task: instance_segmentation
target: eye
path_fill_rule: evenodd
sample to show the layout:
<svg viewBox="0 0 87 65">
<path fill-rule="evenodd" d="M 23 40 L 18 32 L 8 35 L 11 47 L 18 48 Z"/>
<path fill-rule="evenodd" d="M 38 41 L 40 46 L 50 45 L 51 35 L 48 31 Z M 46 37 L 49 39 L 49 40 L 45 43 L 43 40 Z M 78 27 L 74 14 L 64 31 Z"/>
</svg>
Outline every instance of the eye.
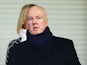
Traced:
<svg viewBox="0 0 87 65">
<path fill-rule="evenodd" d="M 42 19 L 42 17 L 40 16 L 35 17 L 38 19 Z"/>
<path fill-rule="evenodd" d="M 28 21 L 32 21 L 34 19 L 32 17 L 28 17 Z"/>
</svg>

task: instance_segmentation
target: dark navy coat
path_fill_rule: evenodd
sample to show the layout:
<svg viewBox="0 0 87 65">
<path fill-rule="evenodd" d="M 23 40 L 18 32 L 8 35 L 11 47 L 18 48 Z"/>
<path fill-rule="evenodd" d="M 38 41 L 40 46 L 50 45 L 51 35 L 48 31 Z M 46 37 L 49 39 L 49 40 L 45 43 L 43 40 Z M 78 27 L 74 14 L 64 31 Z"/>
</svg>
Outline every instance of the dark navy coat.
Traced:
<svg viewBox="0 0 87 65">
<path fill-rule="evenodd" d="M 6 64 L 9 65 L 81 65 L 78 58 L 73 44 L 72 40 L 67 39 L 63 38 L 55 37 L 53 35 L 53 37 L 49 44 L 48 44 L 46 48 L 48 49 L 48 51 L 40 49 L 33 45 L 28 42 L 30 41 L 20 42 L 19 43 L 19 39 L 13 40 L 9 45 L 7 53 L 7 57 Z"/>
</svg>

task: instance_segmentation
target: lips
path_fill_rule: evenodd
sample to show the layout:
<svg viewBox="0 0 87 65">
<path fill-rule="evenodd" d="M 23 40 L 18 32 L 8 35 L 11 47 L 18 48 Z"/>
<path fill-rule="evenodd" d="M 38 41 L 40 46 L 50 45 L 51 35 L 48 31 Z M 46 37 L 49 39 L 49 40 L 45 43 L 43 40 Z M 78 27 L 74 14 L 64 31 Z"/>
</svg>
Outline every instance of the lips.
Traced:
<svg viewBox="0 0 87 65">
<path fill-rule="evenodd" d="M 33 27 L 33 30 L 36 30 L 34 31 L 38 30 L 39 27 Z"/>
</svg>

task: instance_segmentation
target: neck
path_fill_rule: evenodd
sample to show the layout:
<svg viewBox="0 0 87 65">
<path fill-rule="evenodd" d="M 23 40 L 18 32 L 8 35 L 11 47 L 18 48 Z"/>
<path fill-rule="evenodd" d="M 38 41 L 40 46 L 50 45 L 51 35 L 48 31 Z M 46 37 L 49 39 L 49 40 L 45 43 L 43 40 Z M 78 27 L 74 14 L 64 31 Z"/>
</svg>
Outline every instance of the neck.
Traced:
<svg viewBox="0 0 87 65">
<path fill-rule="evenodd" d="M 44 48 L 50 41 L 50 40 L 52 37 L 52 33 L 50 31 L 49 27 L 45 27 L 47 28 L 43 31 L 44 32 L 36 35 L 34 35 L 30 34 L 27 30 L 27 39 L 31 44 L 36 46 L 40 48 Z"/>
</svg>

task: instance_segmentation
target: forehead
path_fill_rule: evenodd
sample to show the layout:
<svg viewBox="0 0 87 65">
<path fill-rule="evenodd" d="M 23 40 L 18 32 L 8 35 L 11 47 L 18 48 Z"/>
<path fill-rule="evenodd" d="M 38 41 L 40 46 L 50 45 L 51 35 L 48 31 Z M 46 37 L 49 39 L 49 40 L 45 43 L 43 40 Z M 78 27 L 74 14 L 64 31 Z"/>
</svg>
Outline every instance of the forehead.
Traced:
<svg viewBox="0 0 87 65">
<path fill-rule="evenodd" d="M 44 10 L 41 8 L 37 6 L 34 6 L 30 8 L 28 12 L 28 16 L 40 15 L 43 16 L 44 14 Z"/>
</svg>

